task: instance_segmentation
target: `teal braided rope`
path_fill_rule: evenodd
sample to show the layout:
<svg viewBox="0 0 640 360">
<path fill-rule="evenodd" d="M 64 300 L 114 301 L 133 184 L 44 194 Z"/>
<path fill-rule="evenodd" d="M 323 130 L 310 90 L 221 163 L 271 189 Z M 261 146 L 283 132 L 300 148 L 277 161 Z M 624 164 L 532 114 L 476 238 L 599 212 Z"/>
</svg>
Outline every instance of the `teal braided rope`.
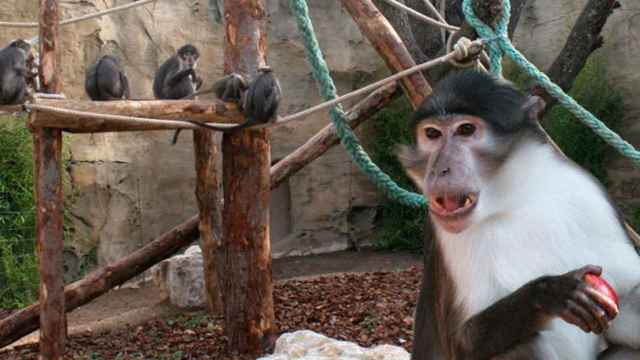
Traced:
<svg viewBox="0 0 640 360">
<path fill-rule="evenodd" d="M 386 196 L 405 205 L 413 207 L 424 207 L 427 203 L 422 195 L 405 190 L 399 186 L 373 162 L 360 144 L 358 139 L 349 126 L 345 118 L 345 114 L 340 105 L 329 110 L 331 119 L 336 129 L 337 134 L 351 158 L 367 176 L 373 184 L 377 186 Z M 298 28 L 303 38 L 307 58 L 311 66 L 313 76 L 318 85 L 320 93 L 325 101 L 337 98 L 337 92 L 318 42 L 310 19 L 308 7 L 305 0 L 289 0 L 289 6 L 297 22 Z"/>
<path fill-rule="evenodd" d="M 498 21 L 495 31 L 478 19 L 473 9 L 471 1 L 465 0 L 463 3 L 463 9 L 466 19 L 474 28 L 480 37 L 484 39 L 492 39 L 496 37 L 496 34 L 507 34 L 511 10 L 510 1 L 503 1 L 503 15 Z M 487 42 L 489 57 L 490 55 L 490 68 L 491 72 L 498 76 L 502 77 L 502 59 L 504 52 L 500 44 L 494 41 Z"/>
<path fill-rule="evenodd" d="M 501 74 L 494 71 L 494 62 L 500 62 L 501 55 L 505 54 L 509 57 L 561 104 L 570 111 L 573 115 L 610 145 L 623 155 L 631 159 L 636 165 L 640 167 L 640 152 L 609 128 L 590 112 L 579 104 L 531 63 L 515 48 L 509 39 L 507 33 L 508 18 L 510 11 L 510 0 L 503 0 L 504 8 L 503 16 L 496 27 L 495 32 L 488 26 L 478 19 L 471 5 L 471 0 L 464 0 L 463 9 L 466 19 L 475 29 L 483 39 L 495 39 L 494 45 L 490 45 L 489 52 L 491 58 L 492 70 L 497 74 Z M 500 51 L 491 51 L 492 46 L 498 47 Z"/>
</svg>

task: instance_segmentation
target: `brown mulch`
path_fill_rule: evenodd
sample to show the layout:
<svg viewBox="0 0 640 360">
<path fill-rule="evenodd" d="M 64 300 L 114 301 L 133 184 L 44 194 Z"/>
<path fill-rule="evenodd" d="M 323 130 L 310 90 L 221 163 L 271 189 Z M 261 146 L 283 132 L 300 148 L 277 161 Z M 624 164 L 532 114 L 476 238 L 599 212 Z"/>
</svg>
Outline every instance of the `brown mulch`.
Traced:
<svg viewBox="0 0 640 360">
<path fill-rule="evenodd" d="M 276 322 L 279 331 L 286 332 L 303 329 L 309 329 L 337 339 L 353 341 L 363 346 L 382 344 L 394 344 L 411 349 L 413 314 L 416 302 L 421 272 L 419 268 L 414 267 L 400 272 L 381 272 L 325 276 L 308 280 L 294 280 L 274 286 L 274 294 Z M 204 313 L 198 312 L 170 318 L 156 320 L 135 328 L 128 328 L 96 335 L 90 334 L 70 337 L 67 341 L 66 359 L 244 359 L 228 353 L 220 319 L 210 317 Z M 0 352 L 0 359 L 37 359 L 37 344 L 22 346 L 8 352 Z"/>
</svg>

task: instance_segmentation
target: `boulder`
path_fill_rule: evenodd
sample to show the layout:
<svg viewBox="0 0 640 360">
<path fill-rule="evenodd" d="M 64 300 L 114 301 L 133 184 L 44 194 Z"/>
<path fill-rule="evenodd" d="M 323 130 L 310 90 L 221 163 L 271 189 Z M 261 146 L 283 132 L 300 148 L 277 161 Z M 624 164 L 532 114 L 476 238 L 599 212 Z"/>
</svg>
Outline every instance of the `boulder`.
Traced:
<svg viewBox="0 0 640 360">
<path fill-rule="evenodd" d="M 201 250 L 199 246 L 195 245 L 188 248 L 184 254 L 175 256 L 164 261 L 153 267 L 151 271 L 153 275 L 154 282 L 161 290 L 164 297 L 168 298 L 171 304 L 180 308 L 191 309 L 197 309 L 206 307 L 206 300 L 204 279 L 203 272 L 203 259 Z"/>
<path fill-rule="evenodd" d="M 345 341 L 336 340 L 308 330 L 303 330 L 281 335 L 277 341 L 274 353 L 268 356 L 257 359 L 260 360 L 373 360 L 410 360 L 410 354 L 404 349 L 398 346 L 388 345 L 381 345 L 370 348 L 364 348 L 354 343 Z"/>
</svg>

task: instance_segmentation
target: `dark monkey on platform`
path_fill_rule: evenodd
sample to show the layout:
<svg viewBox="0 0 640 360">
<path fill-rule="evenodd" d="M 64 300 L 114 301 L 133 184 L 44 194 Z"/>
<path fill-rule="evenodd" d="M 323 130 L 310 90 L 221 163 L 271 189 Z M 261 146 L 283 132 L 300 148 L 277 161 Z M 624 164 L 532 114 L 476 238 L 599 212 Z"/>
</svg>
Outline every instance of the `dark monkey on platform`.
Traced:
<svg viewBox="0 0 640 360">
<path fill-rule="evenodd" d="M 20 104 L 24 102 L 28 94 L 27 78 L 29 77 L 29 72 L 26 65 L 27 60 L 30 56 L 31 50 L 31 45 L 27 42 L 23 40 L 16 40 L 11 42 L 8 46 L 0 50 L 0 104 L 5 105 Z"/>
<path fill-rule="evenodd" d="M 415 145 L 400 148 L 399 156 L 408 174 L 429 200 L 429 214 L 436 238 L 426 253 L 423 279 L 416 311 L 412 360 L 453 359 L 564 359 L 568 360 L 615 359 L 640 359 L 640 258 L 608 196 L 594 178 L 555 149 L 537 122 L 542 105 L 538 98 L 528 99 L 510 84 L 481 72 L 467 71 L 452 75 L 441 82 L 413 115 Z M 614 287 L 621 299 L 620 309 L 607 297 L 597 292 L 582 279 L 585 273 L 601 274 Z"/>
<path fill-rule="evenodd" d="M 176 53 L 162 64 L 155 75 L 153 85 L 153 90 L 155 98 L 160 99 L 170 99 L 174 100 L 186 98 L 194 94 L 201 86 L 203 81 L 196 73 L 196 69 L 200 55 L 198 49 L 189 43 L 179 48 Z M 176 144 L 180 130 L 176 130 L 172 143 Z"/>
<path fill-rule="evenodd" d="M 108 55 L 104 55 L 87 69 L 85 81 L 85 89 L 89 97 L 95 101 L 105 101 L 126 99 L 130 99 L 130 91 L 128 79 L 122 67 L 119 62 L 115 57 Z"/>
</svg>

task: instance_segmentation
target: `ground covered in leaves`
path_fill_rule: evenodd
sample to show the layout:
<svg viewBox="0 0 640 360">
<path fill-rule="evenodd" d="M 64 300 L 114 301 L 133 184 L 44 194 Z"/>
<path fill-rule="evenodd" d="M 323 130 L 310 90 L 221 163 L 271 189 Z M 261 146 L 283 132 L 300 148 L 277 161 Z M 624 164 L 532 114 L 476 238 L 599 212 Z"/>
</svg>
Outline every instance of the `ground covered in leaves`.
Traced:
<svg viewBox="0 0 640 360">
<path fill-rule="evenodd" d="M 286 332 L 303 329 L 309 329 L 337 339 L 353 341 L 363 346 L 382 344 L 395 344 L 409 349 L 411 345 L 411 333 L 421 271 L 415 267 L 401 272 L 381 272 L 325 276 L 308 280 L 294 280 L 275 285 L 274 292 L 276 323 L 279 331 Z M 128 328 L 97 335 L 72 336 L 68 339 L 65 359 L 224 359 L 246 360 L 227 351 L 226 342 L 223 332 L 221 319 L 211 318 L 201 311 L 164 319 L 159 319 L 134 328 Z M 10 352 L 0 352 L 0 359 L 37 359 L 37 344 L 20 347 Z"/>
</svg>

